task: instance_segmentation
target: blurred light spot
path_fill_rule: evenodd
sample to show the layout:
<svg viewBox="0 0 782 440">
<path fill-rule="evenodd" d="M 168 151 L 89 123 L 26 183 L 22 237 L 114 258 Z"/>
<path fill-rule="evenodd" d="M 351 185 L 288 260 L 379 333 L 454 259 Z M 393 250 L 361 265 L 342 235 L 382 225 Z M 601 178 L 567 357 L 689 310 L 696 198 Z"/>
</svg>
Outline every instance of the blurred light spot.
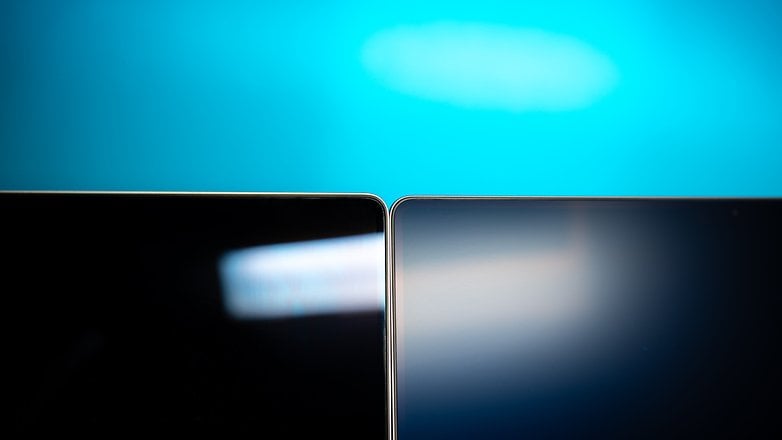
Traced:
<svg viewBox="0 0 782 440">
<path fill-rule="evenodd" d="M 225 307 L 230 315 L 237 319 L 280 318 L 334 313 L 376 311 L 383 310 L 385 281 L 384 268 L 385 256 L 383 234 L 366 234 L 346 237 L 261 246 L 229 252 L 220 260 L 220 272 L 223 286 Z"/>
<path fill-rule="evenodd" d="M 476 346 L 482 358 L 502 358 L 521 350 L 528 354 L 550 349 L 563 341 L 567 341 L 598 315 L 602 307 L 600 294 L 590 287 L 594 256 L 589 255 L 581 223 L 571 225 L 572 239 L 561 244 L 550 230 L 538 227 L 538 243 L 528 242 L 524 249 L 514 249 L 513 238 L 497 236 L 506 233 L 498 228 L 469 232 L 462 229 L 453 232 L 459 235 L 473 234 L 486 244 L 465 254 L 444 253 L 421 264 L 408 266 L 397 277 L 397 282 L 408 295 L 396 299 L 405 303 L 407 329 L 416 336 L 416 345 L 422 347 L 420 359 L 432 359 L 432 347 L 437 347 L 441 356 L 459 355 L 465 341 L 478 337 L 482 342 Z M 509 350 L 507 338 L 500 335 L 513 335 L 513 350 Z"/>
<path fill-rule="evenodd" d="M 381 31 L 370 38 L 363 48 L 363 63 L 370 72 L 390 88 L 423 98 L 465 107 L 517 111 L 562 111 L 586 107 L 610 91 L 617 81 L 617 72 L 612 62 L 604 55 L 578 39 L 537 30 L 486 24 L 443 22 L 416 26 L 402 26 Z"/>
</svg>

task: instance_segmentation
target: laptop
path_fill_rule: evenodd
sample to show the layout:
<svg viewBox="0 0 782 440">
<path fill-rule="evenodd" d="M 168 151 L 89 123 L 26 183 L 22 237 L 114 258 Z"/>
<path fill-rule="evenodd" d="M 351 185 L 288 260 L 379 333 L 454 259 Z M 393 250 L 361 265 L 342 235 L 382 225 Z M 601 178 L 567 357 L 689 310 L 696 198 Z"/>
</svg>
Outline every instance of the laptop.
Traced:
<svg viewBox="0 0 782 440">
<path fill-rule="evenodd" d="M 601 439 L 654 438 L 776 438 L 782 436 L 782 375 L 782 199 L 608 198 L 507 198 L 407 197 L 392 207 L 392 365 L 394 440 L 445 439 L 592 438 Z"/>
<path fill-rule="evenodd" d="M 384 345 L 386 207 L 378 197 L 361 194 L 145 193 L 7 193 L 0 193 L 0 223 L 4 309 L 9 342 L 3 347 L 11 430 L 18 434 L 101 434 L 249 435 L 273 438 L 311 438 L 329 433 L 339 438 L 386 438 L 387 415 Z"/>
</svg>

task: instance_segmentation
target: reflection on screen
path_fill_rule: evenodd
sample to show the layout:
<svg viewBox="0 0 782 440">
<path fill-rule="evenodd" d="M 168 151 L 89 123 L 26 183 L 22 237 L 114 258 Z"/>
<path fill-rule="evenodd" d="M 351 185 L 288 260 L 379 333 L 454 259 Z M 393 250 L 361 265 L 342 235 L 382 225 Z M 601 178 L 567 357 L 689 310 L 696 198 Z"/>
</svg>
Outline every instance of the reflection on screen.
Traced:
<svg viewBox="0 0 782 440">
<path fill-rule="evenodd" d="M 236 318 L 279 318 L 336 313 L 381 311 L 384 303 L 384 238 L 382 233 L 261 246 L 232 251 L 223 256 L 220 261 L 220 270 L 224 292 L 224 303 L 229 314 Z"/>
<path fill-rule="evenodd" d="M 381 439 L 386 431 L 383 282 L 385 207 L 372 198 L 209 194 L 106 194 L 0 194 L 0 257 L 7 321 L 15 336 L 4 347 L 4 364 L 12 381 L 4 392 L 11 405 L 8 428 L 20 434 L 39 434 L 43 437 L 91 434 L 105 438 L 119 431 L 180 437 L 316 438 L 325 433 L 338 433 L 341 439 Z"/>
<path fill-rule="evenodd" d="M 774 407 L 780 387 L 777 377 L 782 358 L 778 344 L 781 283 L 777 276 L 782 212 L 779 205 L 712 203 L 516 201 L 411 201 L 401 205 L 395 215 L 395 274 L 398 440 L 438 438 L 664 438 L 688 434 L 707 437 L 728 432 L 756 433 L 773 426 L 763 413 Z"/>
</svg>

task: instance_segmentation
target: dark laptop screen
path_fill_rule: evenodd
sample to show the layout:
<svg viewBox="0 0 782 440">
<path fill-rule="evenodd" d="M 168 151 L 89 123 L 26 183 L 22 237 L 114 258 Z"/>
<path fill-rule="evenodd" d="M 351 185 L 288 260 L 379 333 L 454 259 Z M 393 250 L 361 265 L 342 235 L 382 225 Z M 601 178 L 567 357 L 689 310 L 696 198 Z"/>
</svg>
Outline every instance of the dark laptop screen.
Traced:
<svg viewBox="0 0 782 440">
<path fill-rule="evenodd" d="M 181 434 L 249 434 L 262 438 L 308 438 L 331 432 L 342 438 L 383 438 L 385 432 L 384 305 L 384 247 L 385 207 L 376 198 L 360 196 L 299 196 L 158 194 L 0 194 L 0 208 L 3 298 L 9 344 L 3 347 L 13 430 L 28 433 L 99 433 L 111 435 L 128 431 Z"/>
<path fill-rule="evenodd" d="M 411 199 L 399 203 L 393 211 L 396 402 L 399 440 L 483 438 L 500 439 L 533 438 L 770 438 L 782 435 L 782 375 L 782 200 L 548 199 Z"/>
</svg>

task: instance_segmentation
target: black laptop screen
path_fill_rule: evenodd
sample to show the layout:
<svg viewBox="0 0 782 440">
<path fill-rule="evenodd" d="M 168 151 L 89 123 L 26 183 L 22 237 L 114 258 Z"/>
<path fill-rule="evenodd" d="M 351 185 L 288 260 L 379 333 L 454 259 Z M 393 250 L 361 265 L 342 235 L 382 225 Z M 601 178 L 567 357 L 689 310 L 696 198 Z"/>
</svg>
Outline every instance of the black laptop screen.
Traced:
<svg viewBox="0 0 782 440">
<path fill-rule="evenodd" d="M 384 302 L 384 247 L 385 207 L 374 198 L 355 196 L 306 197 L 302 196 L 147 194 L 5 194 L 0 195 L 3 308 L 11 343 L 3 347 L 13 430 L 26 433 L 102 433 L 108 435 L 127 432 L 228 435 L 249 433 L 257 438 L 309 438 L 331 432 L 342 438 L 381 438 L 385 435 Z"/>
</svg>

